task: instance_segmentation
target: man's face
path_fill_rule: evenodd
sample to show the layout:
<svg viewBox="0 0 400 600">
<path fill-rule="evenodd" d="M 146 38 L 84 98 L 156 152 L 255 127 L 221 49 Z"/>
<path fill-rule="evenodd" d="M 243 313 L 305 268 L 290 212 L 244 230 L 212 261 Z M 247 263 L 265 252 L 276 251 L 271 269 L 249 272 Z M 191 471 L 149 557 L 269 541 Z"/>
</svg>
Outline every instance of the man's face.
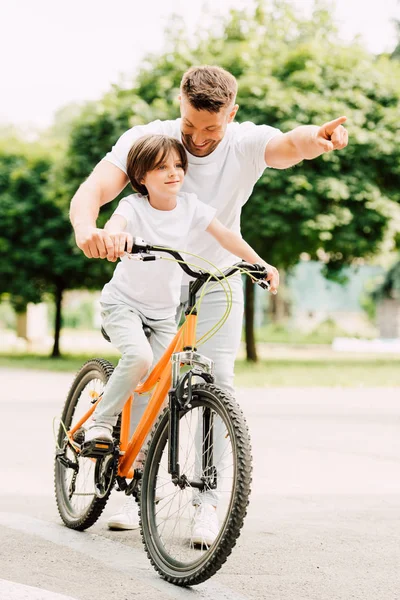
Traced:
<svg viewBox="0 0 400 600">
<path fill-rule="evenodd" d="M 205 110 L 197 110 L 191 106 L 189 102 L 185 97 L 180 96 L 180 105 L 182 121 L 181 126 L 183 143 L 189 153 L 198 157 L 203 157 L 207 156 L 214 151 L 223 138 L 228 124 L 233 121 L 237 111 L 238 105 L 223 108 L 217 113 L 212 113 Z"/>
</svg>

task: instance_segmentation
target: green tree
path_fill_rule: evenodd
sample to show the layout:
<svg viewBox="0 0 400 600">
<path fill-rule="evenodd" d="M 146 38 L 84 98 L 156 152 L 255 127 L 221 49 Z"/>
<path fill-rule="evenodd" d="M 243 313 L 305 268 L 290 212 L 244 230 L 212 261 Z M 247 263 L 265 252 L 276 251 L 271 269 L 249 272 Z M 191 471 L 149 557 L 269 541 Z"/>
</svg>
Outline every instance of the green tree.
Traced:
<svg viewBox="0 0 400 600">
<path fill-rule="evenodd" d="M 0 153 L 0 251 L 3 258 L 0 264 L 0 295 L 8 293 L 17 312 L 23 312 L 28 302 L 40 302 L 48 293 L 53 296 L 55 304 L 54 343 L 52 356 L 57 358 L 60 354 L 59 340 L 62 321 L 61 314 L 63 293 L 69 289 L 97 289 L 109 279 L 111 266 L 104 261 L 88 261 L 74 243 L 67 212 L 51 199 L 48 193 L 48 182 L 52 164 L 46 155 L 7 151 L 3 149 Z"/>
<path fill-rule="evenodd" d="M 345 44 L 338 37 L 329 10 L 317 3 L 311 19 L 298 17 L 290 3 L 280 2 L 259 2 L 252 14 L 233 10 L 221 30 L 204 36 L 193 46 L 180 29 L 175 37 L 171 37 L 171 48 L 161 56 L 152 57 L 139 75 L 134 91 L 153 109 L 166 99 L 173 105 L 182 72 L 192 64 L 218 64 L 233 73 L 238 79 L 239 120 L 271 125 L 287 131 L 301 124 L 321 124 L 342 114 L 347 114 L 351 142 L 345 151 L 330 153 L 287 170 L 267 169 L 255 188 L 252 197 L 243 209 L 242 230 L 245 238 L 268 260 L 282 269 L 288 269 L 298 261 L 302 251 L 325 262 L 327 276 L 340 277 L 341 268 L 363 257 L 368 258 L 379 252 L 400 198 L 400 147 L 397 140 L 400 91 L 400 68 L 386 56 L 375 57 L 357 43 Z M 253 285 L 247 283 L 247 337 L 249 358 L 256 359 L 253 325 Z"/>
<path fill-rule="evenodd" d="M 133 125 L 147 122 L 155 118 L 175 118 L 179 112 L 177 99 L 182 73 L 192 64 L 219 64 L 237 76 L 239 87 L 239 120 L 271 125 L 287 131 L 301 124 L 320 124 L 342 114 L 347 114 L 350 142 L 346 150 L 329 154 L 287 170 L 266 169 L 243 213 L 242 228 L 244 236 L 267 260 L 281 269 L 288 269 L 298 261 L 301 252 L 307 252 L 311 258 L 324 260 L 328 276 L 339 277 L 343 266 L 379 253 L 400 199 L 400 147 L 397 140 L 400 91 L 400 65 L 386 56 L 375 57 L 357 43 L 346 44 L 338 38 L 329 10 L 317 2 L 311 18 L 299 17 L 290 4 L 281 0 L 267 3 L 260 0 L 252 12 L 232 11 L 228 18 L 206 31 L 200 31 L 194 40 L 187 37 L 180 21 L 170 30 L 166 50 L 161 54 L 148 57 L 130 89 L 113 88 L 99 103 L 88 105 L 72 129 L 64 164 L 60 165 L 55 177 L 55 199 L 65 207 L 81 182 L 124 130 Z M 246 315 L 247 324 L 248 358 L 256 360 L 252 312 L 254 287 L 248 284 Z"/>
</svg>

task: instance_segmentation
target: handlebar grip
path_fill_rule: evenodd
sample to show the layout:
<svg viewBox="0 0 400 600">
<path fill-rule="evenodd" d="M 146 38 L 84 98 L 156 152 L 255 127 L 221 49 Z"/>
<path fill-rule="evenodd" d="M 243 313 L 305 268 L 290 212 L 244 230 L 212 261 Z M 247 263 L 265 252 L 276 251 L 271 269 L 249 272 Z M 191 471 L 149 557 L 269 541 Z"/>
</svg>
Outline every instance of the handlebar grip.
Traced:
<svg viewBox="0 0 400 600">
<path fill-rule="evenodd" d="M 132 250 L 131 252 L 132 254 L 142 252 L 146 252 L 149 250 L 150 246 L 149 244 L 145 242 L 142 238 L 136 237 L 134 237 L 133 240 Z M 127 242 L 125 242 L 124 251 L 127 252 Z"/>
<path fill-rule="evenodd" d="M 262 281 L 257 282 L 260 287 L 267 290 L 270 290 L 270 284 L 266 280 L 262 280 Z"/>
</svg>

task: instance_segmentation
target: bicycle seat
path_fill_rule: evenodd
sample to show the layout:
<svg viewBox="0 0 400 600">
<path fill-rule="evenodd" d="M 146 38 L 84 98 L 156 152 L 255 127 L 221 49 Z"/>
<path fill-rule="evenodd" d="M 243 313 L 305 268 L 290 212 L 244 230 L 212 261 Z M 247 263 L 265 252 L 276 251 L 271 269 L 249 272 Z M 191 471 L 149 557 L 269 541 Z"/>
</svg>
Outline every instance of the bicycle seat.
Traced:
<svg viewBox="0 0 400 600">
<path fill-rule="evenodd" d="M 143 330 L 145 334 L 145 335 L 148 339 L 151 335 L 151 330 L 148 326 L 144 325 L 143 326 Z M 101 326 L 101 332 L 106 341 L 111 342 L 111 341 L 103 326 Z"/>
</svg>

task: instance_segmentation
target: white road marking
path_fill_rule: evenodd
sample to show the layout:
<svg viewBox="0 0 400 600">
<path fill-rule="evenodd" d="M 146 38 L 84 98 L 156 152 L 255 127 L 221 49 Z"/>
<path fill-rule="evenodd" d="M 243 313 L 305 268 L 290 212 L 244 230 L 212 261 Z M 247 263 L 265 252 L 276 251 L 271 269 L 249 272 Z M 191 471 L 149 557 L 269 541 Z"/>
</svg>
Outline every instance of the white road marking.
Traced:
<svg viewBox="0 0 400 600">
<path fill-rule="evenodd" d="M 78 600 L 70 596 L 66 596 L 52 591 L 47 591 L 40 588 L 30 586 L 12 582 L 4 579 L 0 579 L 0 596 L 2 599 L 13 600 Z"/>
<path fill-rule="evenodd" d="M 189 596 L 199 600 L 203 599 L 222 600 L 248 600 L 247 596 L 242 595 L 227 587 L 209 581 L 190 588 L 183 588 L 170 584 L 157 575 L 146 556 L 144 551 L 140 552 L 119 542 L 110 540 L 99 535 L 87 532 L 76 532 L 60 524 L 45 521 L 21 514 L 6 512 L 0 512 L 0 525 L 14 530 L 21 531 L 29 535 L 34 535 L 63 547 L 69 548 L 86 555 L 118 571 L 127 572 L 132 576 L 137 576 L 151 586 L 170 598 L 187 600 Z M 48 600 L 45 596 L 43 600 Z"/>
</svg>

